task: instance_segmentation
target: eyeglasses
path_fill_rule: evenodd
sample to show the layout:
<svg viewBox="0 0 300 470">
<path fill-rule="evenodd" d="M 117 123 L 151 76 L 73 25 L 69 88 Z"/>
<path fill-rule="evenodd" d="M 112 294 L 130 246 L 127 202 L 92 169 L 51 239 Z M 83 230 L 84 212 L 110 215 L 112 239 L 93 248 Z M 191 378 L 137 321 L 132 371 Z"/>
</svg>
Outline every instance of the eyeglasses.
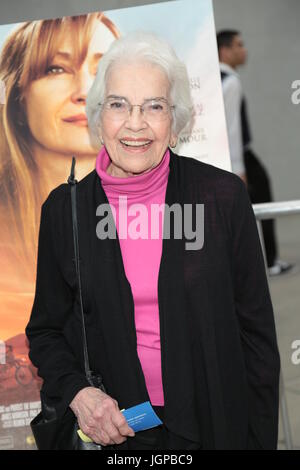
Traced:
<svg viewBox="0 0 300 470">
<path fill-rule="evenodd" d="M 139 105 L 132 105 L 126 98 L 122 97 L 108 97 L 103 103 L 99 103 L 103 110 L 106 116 L 111 119 L 117 121 L 121 121 L 127 119 L 131 114 L 134 107 L 140 107 L 140 111 L 146 121 L 151 122 L 164 121 L 170 114 L 170 110 L 176 106 L 171 106 L 165 98 L 158 98 L 145 100 L 143 104 Z"/>
</svg>

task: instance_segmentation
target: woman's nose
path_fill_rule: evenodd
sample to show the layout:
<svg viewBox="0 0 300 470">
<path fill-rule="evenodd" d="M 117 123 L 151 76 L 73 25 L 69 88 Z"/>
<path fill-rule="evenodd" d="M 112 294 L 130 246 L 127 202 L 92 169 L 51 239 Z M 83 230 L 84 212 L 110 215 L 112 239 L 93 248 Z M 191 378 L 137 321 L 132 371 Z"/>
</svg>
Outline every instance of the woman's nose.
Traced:
<svg viewBox="0 0 300 470">
<path fill-rule="evenodd" d="M 88 92 L 94 80 L 95 76 L 86 69 L 82 68 L 74 73 L 74 85 L 73 90 L 71 96 L 72 101 L 76 103 L 80 102 L 84 102 L 85 103 Z"/>
<path fill-rule="evenodd" d="M 125 122 L 125 127 L 132 130 L 137 131 L 146 127 L 147 127 L 147 123 L 144 117 L 141 107 L 136 105 L 137 106 L 133 106 L 131 110 L 128 114 L 128 116 Z"/>
</svg>

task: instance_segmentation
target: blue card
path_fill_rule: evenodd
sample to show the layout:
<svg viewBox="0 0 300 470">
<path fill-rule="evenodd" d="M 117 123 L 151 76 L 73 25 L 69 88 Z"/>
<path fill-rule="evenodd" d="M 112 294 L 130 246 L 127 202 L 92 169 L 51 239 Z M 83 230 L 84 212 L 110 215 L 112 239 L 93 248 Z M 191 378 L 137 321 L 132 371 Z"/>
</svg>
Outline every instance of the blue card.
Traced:
<svg viewBox="0 0 300 470">
<path fill-rule="evenodd" d="M 127 409 L 122 412 L 125 417 L 129 426 L 136 432 L 141 431 L 155 427 L 159 425 L 163 424 L 159 418 L 154 411 L 149 401 L 142 403 L 133 407 Z"/>
</svg>

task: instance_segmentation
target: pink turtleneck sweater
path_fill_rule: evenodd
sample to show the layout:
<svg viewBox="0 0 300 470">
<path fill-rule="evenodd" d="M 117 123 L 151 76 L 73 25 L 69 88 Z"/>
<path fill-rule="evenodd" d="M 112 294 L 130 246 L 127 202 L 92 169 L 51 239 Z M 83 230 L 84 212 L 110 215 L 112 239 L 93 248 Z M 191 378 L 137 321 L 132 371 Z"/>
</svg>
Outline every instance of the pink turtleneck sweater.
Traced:
<svg viewBox="0 0 300 470">
<path fill-rule="evenodd" d="M 115 221 L 119 239 L 126 276 L 131 286 L 134 303 L 135 324 L 137 337 L 137 351 L 144 375 L 147 388 L 151 403 L 156 406 L 164 406 L 161 366 L 161 353 L 158 296 L 158 278 L 162 249 L 163 215 L 162 211 L 157 232 L 159 237 L 151 236 L 151 204 L 164 204 L 169 171 L 170 152 L 167 150 L 160 164 L 147 173 L 140 175 L 123 178 L 109 175 L 106 172 L 111 160 L 104 146 L 100 151 L 96 161 L 96 169 L 109 202 L 115 209 Z M 143 220 L 148 226 L 147 237 L 143 231 L 143 238 L 132 239 L 130 228 L 131 222 L 139 217 L 141 213 L 140 209 L 132 215 L 128 214 L 133 204 L 142 204 L 147 210 Z M 124 230 L 125 224 L 118 222 L 123 219 L 127 217 L 127 231 Z M 140 226 L 136 226 L 136 231 L 140 231 Z M 118 197 L 122 197 L 121 205 Z M 123 227 L 120 233 L 121 223 Z"/>
</svg>

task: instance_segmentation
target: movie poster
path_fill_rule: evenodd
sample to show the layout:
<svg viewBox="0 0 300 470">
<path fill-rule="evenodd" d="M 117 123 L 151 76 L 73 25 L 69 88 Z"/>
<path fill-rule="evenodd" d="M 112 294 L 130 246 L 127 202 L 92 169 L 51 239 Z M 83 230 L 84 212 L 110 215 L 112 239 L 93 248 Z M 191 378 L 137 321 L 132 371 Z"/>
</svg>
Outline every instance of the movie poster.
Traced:
<svg viewBox="0 0 300 470">
<path fill-rule="evenodd" d="M 80 179 L 94 169 L 97 150 L 91 143 L 86 125 L 79 125 L 73 116 L 84 114 L 85 99 L 103 55 L 113 41 L 132 30 L 143 29 L 155 32 L 166 38 L 174 47 L 178 55 L 187 64 L 196 116 L 191 134 L 181 134 L 176 152 L 195 157 L 230 171 L 230 164 L 219 72 L 212 4 L 207 0 L 184 0 L 109 11 L 92 13 L 75 17 L 66 17 L 0 26 L 0 242 L 0 421 L 0 449 L 34 449 L 35 445 L 29 424 L 40 408 L 39 395 L 41 380 L 28 358 L 28 352 L 24 330 L 28 322 L 34 297 L 38 232 L 41 205 L 51 190 L 68 179 L 72 154 L 77 156 L 77 179 Z"/>
</svg>

